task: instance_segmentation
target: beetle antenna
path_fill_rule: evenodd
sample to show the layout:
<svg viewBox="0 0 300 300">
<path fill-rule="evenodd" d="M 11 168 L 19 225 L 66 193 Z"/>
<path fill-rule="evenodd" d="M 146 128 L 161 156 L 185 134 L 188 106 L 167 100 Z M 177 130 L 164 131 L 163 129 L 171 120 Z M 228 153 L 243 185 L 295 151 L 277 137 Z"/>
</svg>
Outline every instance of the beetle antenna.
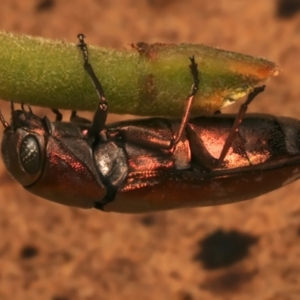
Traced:
<svg viewBox="0 0 300 300">
<path fill-rule="evenodd" d="M 81 50 L 83 54 L 84 63 L 84 67 L 91 79 L 96 89 L 98 95 L 99 101 L 97 109 L 94 115 L 93 120 L 91 126 L 88 131 L 88 136 L 95 138 L 95 142 L 99 138 L 99 134 L 104 128 L 106 121 L 108 110 L 108 106 L 103 88 L 93 69 L 93 68 L 89 62 L 88 57 L 88 50 L 87 45 L 84 40 L 85 36 L 82 34 L 78 34 L 79 43 L 78 46 Z"/>
</svg>

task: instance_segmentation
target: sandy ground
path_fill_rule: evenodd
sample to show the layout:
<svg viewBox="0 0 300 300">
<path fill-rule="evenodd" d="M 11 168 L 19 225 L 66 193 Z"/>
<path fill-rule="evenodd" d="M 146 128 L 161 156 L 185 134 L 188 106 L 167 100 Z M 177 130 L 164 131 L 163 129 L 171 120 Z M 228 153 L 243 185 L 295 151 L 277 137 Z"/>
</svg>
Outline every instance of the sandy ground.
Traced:
<svg viewBox="0 0 300 300">
<path fill-rule="evenodd" d="M 300 298 L 300 181 L 291 185 L 258 198 L 242 203 L 216 207 L 190 209 L 143 215 L 106 214 L 96 210 L 87 211 L 63 206 L 34 197 L 25 191 L 8 176 L 1 161 L 0 180 L 0 300 L 17 299 L 73 300 L 82 299 L 173 299 L 177 300 L 212 299 L 250 299 L 283 300 Z M 192 0 L 188 1 L 164 0 L 104 0 L 82 1 L 78 0 L 48 1 L 27 0 L 23 1 L 0 1 L 0 29 L 21 33 L 76 42 L 76 33 L 85 32 L 89 43 L 113 47 L 122 47 L 136 41 L 155 42 L 179 42 L 202 43 L 234 51 L 265 57 L 278 63 L 282 70 L 280 76 L 271 80 L 265 93 L 251 105 L 250 111 L 255 111 L 296 117 L 300 115 L 299 97 L 300 93 L 299 75 L 300 71 L 300 26 L 299 1 L 251 0 Z M 1 109 L 8 116 L 8 102 L 0 102 Z M 44 113 L 39 108 L 36 113 Z"/>
</svg>

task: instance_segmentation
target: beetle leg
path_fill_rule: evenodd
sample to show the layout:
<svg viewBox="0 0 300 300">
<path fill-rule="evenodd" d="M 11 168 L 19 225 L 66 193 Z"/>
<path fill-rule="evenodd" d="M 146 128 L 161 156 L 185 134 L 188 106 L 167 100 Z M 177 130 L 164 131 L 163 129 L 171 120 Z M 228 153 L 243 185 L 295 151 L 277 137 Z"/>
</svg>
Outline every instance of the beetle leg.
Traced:
<svg viewBox="0 0 300 300">
<path fill-rule="evenodd" d="M 94 138 L 96 143 L 99 138 L 99 134 L 104 128 L 106 121 L 108 110 L 108 106 L 103 88 L 92 67 L 88 59 L 88 50 L 87 45 L 84 40 L 85 36 L 82 34 L 78 34 L 79 43 L 78 46 L 81 50 L 83 54 L 84 63 L 84 67 L 91 79 L 96 89 L 98 95 L 99 101 L 97 109 L 94 115 L 92 123 L 88 131 L 88 136 Z"/>
<path fill-rule="evenodd" d="M 190 57 L 191 64 L 189 66 L 192 74 L 194 83 L 193 83 L 191 92 L 187 99 L 187 105 L 178 130 L 171 140 L 167 140 L 162 137 L 158 134 L 152 130 L 148 130 L 144 128 L 134 127 L 128 128 L 122 132 L 123 137 L 125 137 L 127 141 L 130 141 L 139 145 L 146 146 L 155 149 L 168 150 L 173 151 L 175 146 L 181 139 L 189 119 L 189 113 L 195 96 L 198 90 L 199 84 L 199 77 L 198 66 L 195 60 L 194 56 Z"/>
<path fill-rule="evenodd" d="M 237 133 L 238 133 L 240 124 L 242 123 L 244 116 L 248 108 L 248 106 L 254 99 L 258 94 L 264 91 L 265 87 L 266 86 L 260 86 L 262 87 L 257 87 L 253 89 L 253 90 L 248 96 L 245 102 L 241 105 L 239 110 L 237 114 L 233 125 L 230 131 L 217 162 L 216 161 L 217 166 L 221 165 L 225 158 L 230 148 L 231 147 Z"/>
<path fill-rule="evenodd" d="M 62 121 L 63 116 L 62 115 L 59 111 L 58 109 L 52 109 L 52 111 L 56 116 L 55 122 L 56 121 Z"/>
<path fill-rule="evenodd" d="M 81 117 L 77 115 L 77 111 L 72 111 L 70 118 L 70 120 L 73 124 L 74 123 L 81 125 L 91 125 L 91 121 L 85 118 Z"/>
<path fill-rule="evenodd" d="M 198 66 L 195 60 L 194 55 L 190 58 L 191 64 L 189 65 L 194 81 L 191 92 L 187 99 L 187 105 L 178 130 L 171 139 L 167 139 L 162 136 L 153 130 L 149 130 L 145 128 L 141 128 L 137 126 L 129 126 L 125 129 L 118 131 L 114 133 L 108 133 L 115 136 L 119 134 L 126 140 L 141 146 L 148 147 L 155 149 L 174 151 L 176 145 L 181 139 L 189 119 L 189 113 L 195 96 L 198 90 L 199 84 L 199 77 Z"/>
<path fill-rule="evenodd" d="M 4 128 L 6 128 L 10 127 L 9 123 L 5 121 L 4 116 L 3 117 L 1 110 L 0 113 L 0 121 L 2 124 Z"/>
<path fill-rule="evenodd" d="M 29 106 L 27 103 L 28 111 L 30 114 L 33 114 L 30 104 Z M 21 106 L 21 110 L 24 111 L 25 111 L 24 103 L 22 101 Z"/>
<path fill-rule="evenodd" d="M 188 122 L 189 118 L 189 113 L 194 100 L 194 98 L 198 90 L 199 86 L 199 76 L 198 65 L 195 60 L 195 56 L 191 56 L 190 59 L 191 62 L 190 67 L 189 65 L 193 78 L 194 82 L 192 86 L 192 90 L 190 94 L 187 99 L 187 104 L 184 115 L 183 115 L 181 123 L 179 129 L 177 133 L 171 141 L 171 143 L 170 147 L 172 147 L 176 145 L 180 140 L 182 136 L 182 134 Z"/>
<path fill-rule="evenodd" d="M 122 129 L 118 129 L 115 131 L 110 130 L 106 133 L 109 139 L 116 139 L 119 135 L 126 141 L 140 146 L 160 150 L 170 150 L 170 138 L 165 138 L 154 130 L 141 127 L 137 126 L 126 126 Z"/>
<path fill-rule="evenodd" d="M 14 102 L 12 101 L 10 101 L 11 113 L 13 116 L 13 113 L 15 110 L 14 106 Z"/>
</svg>

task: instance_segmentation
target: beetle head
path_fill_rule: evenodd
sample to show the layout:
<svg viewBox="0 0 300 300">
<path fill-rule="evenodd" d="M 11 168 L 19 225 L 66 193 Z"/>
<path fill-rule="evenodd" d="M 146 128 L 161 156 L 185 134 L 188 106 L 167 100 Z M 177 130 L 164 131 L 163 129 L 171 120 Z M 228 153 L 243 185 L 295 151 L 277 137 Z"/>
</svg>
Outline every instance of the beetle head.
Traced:
<svg viewBox="0 0 300 300">
<path fill-rule="evenodd" d="M 27 112 L 23 106 L 21 110 L 15 110 L 12 102 L 11 107 L 11 124 L 7 123 L 0 112 L 0 120 L 5 129 L 1 146 L 2 157 L 5 165 L 10 174 L 20 183 L 24 186 L 28 186 L 34 183 L 39 177 L 43 169 L 45 153 L 45 134 L 51 132 L 51 122 L 46 118 L 40 118 L 32 113 L 30 107 Z"/>
</svg>

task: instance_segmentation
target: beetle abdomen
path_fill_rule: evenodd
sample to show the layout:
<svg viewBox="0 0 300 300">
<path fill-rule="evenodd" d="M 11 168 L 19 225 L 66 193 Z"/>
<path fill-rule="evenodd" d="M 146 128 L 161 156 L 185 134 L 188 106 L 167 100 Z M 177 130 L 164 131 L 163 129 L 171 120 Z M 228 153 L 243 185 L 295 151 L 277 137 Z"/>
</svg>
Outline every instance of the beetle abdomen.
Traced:
<svg viewBox="0 0 300 300">
<path fill-rule="evenodd" d="M 244 119 L 223 162 L 222 168 L 235 168 L 261 164 L 274 159 L 285 156 L 295 155 L 299 153 L 300 145 L 299 139 L 300 121 L 289 118 L 277 118 L 271 115 L 249 114 Z M 191 120 L 187 126 L 188 135 L 192 151 L 192 155 L 197 164 L 201 164 L 210 169 L 214 168 L 213 161 L 219 158 L 221 152 L 234 122 L 234 117 L 223 115 L 221 116 L 196 118 Z"/>
</svg>

